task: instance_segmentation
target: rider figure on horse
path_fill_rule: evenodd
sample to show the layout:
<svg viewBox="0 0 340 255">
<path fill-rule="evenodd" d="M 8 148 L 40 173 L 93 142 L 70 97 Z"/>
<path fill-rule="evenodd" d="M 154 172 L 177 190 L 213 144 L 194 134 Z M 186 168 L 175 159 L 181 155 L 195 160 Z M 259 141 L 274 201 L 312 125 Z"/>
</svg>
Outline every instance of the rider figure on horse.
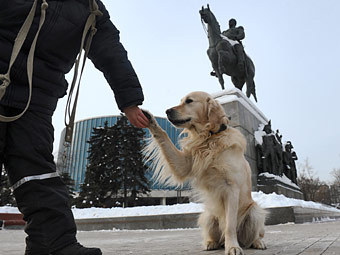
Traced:
<svg viewBox="0 0 340 255">
<path fill-rule="evenodd" d="M 237 65 L 239 69 L 240 70 L 244 71 L 245 69 L 245 55 L 243 45 L 241 41 L 245 38 L 245 34 L 244 29 L 242 26 L 235 27 L 237 23 L 236 20 L 232 18 L 232 19 L 229 20 L 229 29 L 226 29 L 228 30 L 222 32 L 222 34 L 231 40 L 237 41 L 239 43 L 236 43 L 233 47 L 238 60 Z"/>
<path fill-rule="evenodd" d="M 230 76 L 232 82 L 236 88 L 242 91 L 244 84 L 247 84 L 247 89 L 246 94 L 248 98 L 252 95 L 257 102 L 254 79 L 255 73 L 255 66 L 252 60 L 244 51 L 241 41 L 245 36 L 243 26 L 236 27 L 236 20 L 232 18 L 229 22 L 229 29 L 222 33 L 218 22 L 208 5 L 206 9 L 202 5 L 202 9 L 199 11 L 202 23 L 206 23 L 207 25 L 206 31 L 208 36 L 209 46 L 207 53 L 212 65 L 213 70 L 210 74 L 217 77 L 222 88 L 224 91 L 224 83 L 223 74 Z"/>
</svg>

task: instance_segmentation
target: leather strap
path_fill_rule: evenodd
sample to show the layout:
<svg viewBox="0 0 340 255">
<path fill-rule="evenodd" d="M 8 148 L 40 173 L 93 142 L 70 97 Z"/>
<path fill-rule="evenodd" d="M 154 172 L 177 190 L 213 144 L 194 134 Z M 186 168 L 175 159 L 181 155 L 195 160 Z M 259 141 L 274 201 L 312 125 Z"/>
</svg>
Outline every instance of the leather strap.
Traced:
<svg viewBox="0 0 340 255">
<path fill-rule="evenodd" d="M 214 135 L 226 130 L 228 128 L 227 125 L 223 124 L 222 123 L 218 131 L 216 132 L 210 131 L 210 133 L 209 131 L 210 135 Z"/>
<path fill-rule="evenodd" d="M 71 85 L 70 91 L 68 96 L 67 103 L 65 111 L 65 117 L 64 119 L 66 127 L 65 142 L 71 143 L 73 134 L 75 116 L 79 93 L 80 84 L 82 75 L 84 70 L 85 64 L 91 45 L 92 39 L 96 32 L 96 16 L 101 16 L 102 12 L 99 11 L 98 6 L 95 0 L 89 0 L 90 11 L 91 11 L 84 28 L 80 49 L 78 56 L 75 62 L 74 73 L 73 79 Z M 78 75 L 79 64 L 82 56 L 85 40 L 89 31 L 88 39 L 87 39 L 85 47 L 85 53 L 80 74 L 73 106 L 71 107 L 72 96 L 74 91 Z"/>
<path fill-rule="evenodd" d="M 0 101 L 5 93 L 7 88 L 10 84 L 11 81 L 10 76 L 11 69 L 26 39 L 32 24 L 37 6 L 37 0 L 35 0 L 31 9 L 15 40 L 12 52 L 8 70 L 6 74 L 0 74 L 0 80 L 2 83 L 0 86 Z M 31 100 L 32 90 L 33 63 L 35 50 L 37 41 L 41 28 L 44 23 L 46 15 L 46 10 L 48 7 L 46 0 L 43 0 L 41 7 L 41 13 L 38 30 L 37 31 L 31 46 L 27 60 L 27 70 L 29 90 L 29 94 L 26 106 L 23 111 L 19 114 L 15 116 L 9 117 L 0 115 L 0 122 L 10 122 L 19 119 L 27 110 L 29 106 Z"/>
<path fill-rule="evenodd" d="M 75 62 L 74 74 L 67 102 L 65 113 L 65 123 L 66 127 L 65 142 L 72 142 L 72 138 L 77 102 L 78 102 L 79 90 L 81 78 L 84 70 L 85 64 L 94 34 L 96 33 L 96 16 L 104 15 L 99 10 L 96 0 L 89 0 L 90 14 L 86 22 L 82 37 L 81 44 L 78 56 Z M 37 0 L 34 0 L 33 5 L 15 40 L 8 70 L 6 74 L 0 74 L 0 80 L 2 83 L 0 86 L 0 100 L 2 99 L 11 81 L 10 76 L 11 69 L 21 49 L 23 44 L 26 39 L 34 18 L 37 6 Z M 42 26 L 44 23 L 46 15 L 46 10 L 48 7 L 46 0 L 43 0 L 41 7 L 41 13 L 38 30 L 32 43 L 27 60 L 27 69 L 29 89 L 29 94 L 26 106 L 22 112 L 16 116 L 8 117 L 0 115 L 0 121 L 5 122 L 10 122 L 19 119 L 27 110 L 31 101 L 32 89 L 33 66 L 34 54 L 38 37 Z M 78 71 L 86 37 L 89 31 L 90 31 L 85 47 L 85 53 L 80 74 L 73 106 L 71 107 L 72 96 L 74 91 L 78 76 Z M 67 122 L 67 116 L 69 120 Z"/>
</svg>

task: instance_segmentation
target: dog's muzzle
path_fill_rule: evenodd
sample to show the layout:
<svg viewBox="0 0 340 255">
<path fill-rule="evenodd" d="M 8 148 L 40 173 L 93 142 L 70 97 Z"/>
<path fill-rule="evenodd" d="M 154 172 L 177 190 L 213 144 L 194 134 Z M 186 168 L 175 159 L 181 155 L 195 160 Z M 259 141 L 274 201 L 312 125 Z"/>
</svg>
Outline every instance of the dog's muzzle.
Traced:
<svg viewBox="0 0 340 255">
<path fill-rule="evenodd" d="M 173 108 L 169 108 L 171 109 L 166 110 L 167 117 L 170 122 L 175 125 L 181 125 L 187 122 L 191 121 L 191 118 L 183 119 L 177 119 L 176 112 Z"/>
</svg>

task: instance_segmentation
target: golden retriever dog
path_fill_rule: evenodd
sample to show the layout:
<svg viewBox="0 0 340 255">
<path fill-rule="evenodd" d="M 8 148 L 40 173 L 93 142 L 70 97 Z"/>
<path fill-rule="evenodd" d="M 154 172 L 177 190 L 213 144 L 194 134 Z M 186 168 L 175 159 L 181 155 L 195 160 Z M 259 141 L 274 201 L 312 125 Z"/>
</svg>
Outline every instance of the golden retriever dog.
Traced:
<svg viewBox="0 0 340 255">
<path fill-rule="evenodd" d="M 149 112 L 145 112 L 150 121 L 149 128 L 152 135 L 151 140 L 145 150 L 151 163 L 153 163 L 155 170 L 154 177 L 161 182 L 181 185 L 189 179 L 194 188 L 198 191 L 204 205 L 204 211 L 201 215 L 198 222 L 203 232 L 204 245 L 207 250 L 219 249 L 224 246 L 226 255 L 241 255 L 243 251 L 240 246 L 247 248 L 267 249 L 263 241 L 264 231 L 265 211 L 254 202 L 251 195 L 251 170 L 244 156 L 246 145 L 246 141 L 243 135 L 236 129 L 228 125 L 229 121 L 221 105 L 208 94 L 204 92 L 192 92 L 183 98 L 178 106 L 168 109 L 166 113 L 169 120 L 176 127 L 184 129 L 181 141 L 181 150 L 177 149 L 163 129 L 159 126 L 154 118 Z"/>
</svg>

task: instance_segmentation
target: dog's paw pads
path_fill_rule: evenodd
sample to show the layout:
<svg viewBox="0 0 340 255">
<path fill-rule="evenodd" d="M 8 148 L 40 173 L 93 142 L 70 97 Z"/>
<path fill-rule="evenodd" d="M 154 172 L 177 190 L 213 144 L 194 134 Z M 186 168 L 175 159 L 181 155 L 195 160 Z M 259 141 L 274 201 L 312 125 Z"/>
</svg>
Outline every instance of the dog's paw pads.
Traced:
<svg viewBox="0 0 340 255">
<path fill-rule="evenodd" d="M 265 244 L 262 240 L 258 239 L 257 241 L 256 239 L 252 245 L 253 248 L 258 249 L 264 250 L 268 248 L 266 246 Z"/>
<path fill-rule="evenodd" d="M 226 255 L 244 255 L 243 250 L 239 247 L 232 247 L 227 250 L 229 251 L 226 251 Z"/>
<path fill-rule="evenodd" d="M 150 112 L 146 110 L 142 110 L 143 114 L 147 117 L 151 125 L 155 124 L 156 122 L 155 118 L 154 117 Z"/>
<path fill-rule="evenodd" d="M 142 110 L 143 114 L 149 119 L 147 120 L 151 120 L 152 119 L 151 115 L 148 111 L 144 110 Z"/>
</svg>

